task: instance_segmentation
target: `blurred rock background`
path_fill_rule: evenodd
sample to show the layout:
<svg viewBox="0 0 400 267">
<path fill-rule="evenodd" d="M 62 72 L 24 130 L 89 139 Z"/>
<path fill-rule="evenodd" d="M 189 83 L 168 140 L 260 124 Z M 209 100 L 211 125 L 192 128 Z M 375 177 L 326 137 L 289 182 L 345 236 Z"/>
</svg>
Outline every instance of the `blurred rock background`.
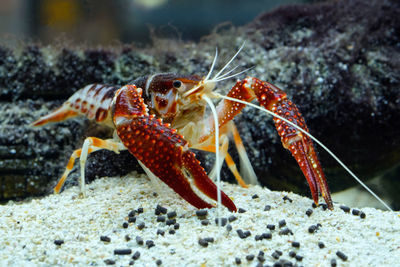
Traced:
<svg viewBox="0 0 400 267">
<path fill-rule="evenodd" d="M 246 47 L 238 58 L 238 64 L 244 68 L 255 66 L 248 74 L 273 82 L 287 91 L 302 112 L 312 133 L 319 138 L 396 209 L 398 205 L 400 144 L 397 136 L 400 123 L 399 72 L 400 40 L 399 3 L 395 1 L 319 1 L 212 1 L 122 0 L 118 1 L 20 0 L 3 0 L 0 4 L 0 200 L 17 199 L 49 193 L 63 170 L 72 151 L 80 147 L 85 137 L 94 135 L 105 138 L 111 133 L 81 118 L 38 129 L 29 128 L 27 124 L 58 106 L 75 91 L 86 84 L 96 82 L 124 84 L 139 76 L 159 71 L 168 71 L 203 74 L 207 72 L 215 47 L 220 47 L 222 65 L 246 39 Z M 245 114 L 236 120 L 261 183 L 272 189 L 293 191 L 309 196 L 309 189 L 296 163 L 282 146 L 270 119 L 247 108 Z M 332 191 L 340 193 L 333 199 L 357 206 L 376 206 L 368 194 L 362 194 L 356 184 L 331 157 L 318 148 Z M 117 155 L 107 151 L 98 151 L 91 156 L 87 165 L 87 179 L 92 181 L 96 176 L 121 175 L 138 168 L 136 161 L 127 152 Z M 210 155 L 200 154 L 207 168 L 211 165 Z M 76 167 L 69 181 L 75 181 L 78 174 Z M 223 176 L 228 180 L 233 180 L 226 168 Z M 220 86 L 226 92 L 232 80 Z"/>
</svg>

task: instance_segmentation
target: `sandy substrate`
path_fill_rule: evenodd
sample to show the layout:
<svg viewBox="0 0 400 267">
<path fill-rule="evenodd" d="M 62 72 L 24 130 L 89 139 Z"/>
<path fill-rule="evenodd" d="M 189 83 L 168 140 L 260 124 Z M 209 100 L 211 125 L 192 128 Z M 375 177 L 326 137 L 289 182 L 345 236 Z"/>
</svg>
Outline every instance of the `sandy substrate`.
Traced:
<svg viewBox="0 0 400 267">
<path fill-rule="evenodd" d="M 229 219 L 224 227 L 217 227 L 215 223 L 217 212 L 215 208 L 208 211 L 209 226 L 196 215 L 196 210 L 164 186 L 160 188 L 161 195 L 154 194 L 154 187 L 146 177 L 101 178 L 88 186 L 86 198 L 78 197 L 79 189 L 75 187 L 68 189 L 59 195 L 52 195 L 22 203 L 10 203 L 0 207 L 0 266 L 93 265 L 102 265 L 115 263 L 116 267 L 132 264 L 139 266 L 154 266 L 158 263 L 164 266 L 232 266 L 241 262 L 241 266 L 256 266 L 289 263 L 307 266 L 330 266 L 333 260 L 340 266 L 400 266 L 400 212 L 386 212 L 370 208 L 362 208 L 365 218 L 352 214 L 352 208 L 348 214 L 336 203 L 334 211 L 323 210 L 322 207 L 312 208 L 310 199 L 286 192 L 272 192 L 257 186 L 246 189 L 234 185 L 224 184 L 223 189 L 234 201 L 238 208 L 243 208 L 246 212 L 234 214 L 225 209 L 221 209 L 221 217 Z M 177 213 L 176 222 L 168 221 L 168 214 L 164 215 L 165 221 L 154 213 L 158 204 L 167 209 L 167 213 L 173 211 Z M 143 213 L 136 212 L 134 222 L 123 224 L 129 220 L 128 213 L 143 207 Z M 115 249 L 127 249 L 128 255 L 115 255 Z M 110 238 L 109 242 L 100 240 L 101 235 Z M 275 225 L 275 230 L 268 229 L 267 225 Z M 312 210 L 311 216 L 305 215 L 308 209 Z M 240 228 L 243 233 L 242 238 L 237 234 Z M 317 230 L 310 234 L 310 226 Z M 205 241 L 211 236 L 215 241 Z M 246 237 L 246 230 L 250 235 Z"/>
</svg>

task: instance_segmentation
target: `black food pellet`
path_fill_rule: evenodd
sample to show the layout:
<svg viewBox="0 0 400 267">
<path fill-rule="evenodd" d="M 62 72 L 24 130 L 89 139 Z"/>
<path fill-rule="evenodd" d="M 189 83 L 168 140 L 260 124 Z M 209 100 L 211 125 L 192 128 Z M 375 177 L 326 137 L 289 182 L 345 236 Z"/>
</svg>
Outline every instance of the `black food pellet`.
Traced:
<svg viewBox="0 0 400 267">
<path fill-rule="evenodd" d="M 110 242 L 111 241 L 110 237 L 106 236 L 100 236 L 100 240 L 106 242 Z"/>
<path fill-rule="evenodd" d="M 273 230 L 275 230 L 275 225 L 271 224 L 269 224 L 268 223 L 267 228 L 272 231 Z"/>
<path fill-rule="evenodd" d="M 140 214 L 144 212 L 143 207 L 138 208 L 136 211 L 139 215 Z"/>
<path fill-rule="evenodd" d="M 128 222 L 131 223 L 135 223 L 136 221 L 136 217 L 128 217 Z"/>
<path fill-rule="evenodd" d="M 306 215 L 309 217 L 312 215 L 313 211 L 312 209 L 307 209 L 306 211 Z"/>
<path fill-rule="evenodd" d="M 227 224 L 226 228 L 229 233 L 232 229 L 232 226 L 229 224 Z"/>
<path fill-rule="evenodd" d="M 242 239 L 246 238 L 246 236 L 243 231 L 244 230 L 238 229 L 237 232 L 238 236 Z"/>
<path fill-rule="evenodd" d="M 133 210 L 129 212 L 128 217 L 134 217 L 136 213 L 136 212 L 137 211 Z"/>
<path fill-rule="evenodd" d="M 361 218 L 364 219 L 366 218 L 366 214 L 363 212 L 361 212 L 360 215 Z"/>
<path fill-rule="evenodd" d="M 163 215 L 159 215 L 157 218 L 157 222 L 165 222 L 166 221 L 166 217 Z"/>
<path fill-rule="evenodd" d="M 212 237 L 207 237 L 203 239 L 205 240 L 205 241 L 213 243 L 214 242 L 214 238 Z"/>
<path fill-rule="evenodd" d="M 244 231 L 244 234 L 246 238 L 250 236 L 251 234 L 252 233 L 248 230 Z"/>
<path fill-rule="evenodd" d="M 290 251 L 289 254 L 290 257 L 295 257 L 296 256 L 296 252 L 292 251 Z"/>
<path fill-rule="evenodd" d="M 260 235 L 255 235 L 255 241 L 259 241 L 262 240 L 262 236 Z"/>
<path fill-rule="evenodd" d="M 228 220 L 226 219 L 228 218 L 220 218 L 221 224 L 221 226 L 225 226 L 226 225 Z M 218 221 L 219 221 L 217 217 L 215 220 L 216 225 L 217 224 L 218 226 Z"/>
<path fill-rule="evenodd" d="M 272 253 L 271 256 L 276 259 L 279 259 L 280 256 L 276 251 Z"/>
<path fill-rule="evenodd" d="M 292 243 L 292 247 L 300 248 L 298 247 L 300 247 L 300 243 L 296 241 L 293 241 Z"/>
<path fill-rule="evenodd" d="M 132 253 L 132 250 L 130 249 L 115 249 L 114 252 L 115 255 L 128 255 Z"/>
<path fill-rule="evenodd" d="M 203 217 L 207 216 L 208 212 L 207 210 L 197 210 L 196 212 L 196 216 L 199 217 Z"/>
<path fill-rule="evenodd" d="M 166 221 L 166 225 L 170 226 L 168 225 L 174 225 L 176 223 L 176 219 L 169 219 Z"/>
<path fill-rule="evenodd" d="M 348 257 L 342 252 L 341 251 L 337 251 L 336 254 L 336 255 L 344 261 L 347 261 Z"/>
<path fill-rule="evenodd" d="M 258 255 L 261 256 L 259 255 L 263 256 L 266 254 L 264 252 L 260 250 Z"/>
<path fill-rule="evenodd" d="M 64 240 L 54 240 L 54 244 L 58 246 L 62 245 L 64 242 Z"/>
<path fill-rule="evenodd" d="M 287 200 L 291 203 L 294 201 L 287 196 L 284 196 L 283 199 L 285 202 Z"/>
<path fill-rule="evenodd" d="M 239 208 L 238 211 L 238 213 L 244 213 L 247 211 L 245 209 L 241 208 Z"/>
<path fill-rule="evenodd" d="M 252 199 L 255 199 L 260 197 L 256 194 L 255 193 L 252 197 Z"/>
<path fill-rule="evenodd" d="M 140 255 L 140 253 L 141 252 L 137 251 L 133 254 L 132 259 L 135 260 L 139 259 Z"/>
<path fill-rule="evenodd" d="M 145 227 L 145 223 L 144 222 L 140 222 L 137 226 L 138 229 L 141 230 Z"/>
<path fill-rule="evenodd" d="M 148 240 L 146 241 L 146 245 L 150 250 L 150 248 L 155 246 L 155 244 L 153 240 Z"/>
<path fill-rule="evenodd" d="M 322 242 L 318 242 L 318 245 L 320 249 L 324 248 L 325 246 L 326 245 Z"/>
<path fill-rule="evenodd" d="M 279 235 L 284 235 L 293 234 L 291 230 L 289 228 L 285 227 L 283 228 L 279 231 Z"/>
<path fill-rule="evenodd" d="M 246 256 L 246 260 L 248 261 L 252 261 L 254 259 L 255 255 L 251 254 L 247 255 Z"/>
<path fill-rule="evenodd" d="M 272 238 L 272 234 L 270 233 L 263 233 L 262 236 L 263 239 L 271 239 Z"/>
<path fill-rule="evenodd" d="M 295 257 L 297 261 L 302 261 L 303 257 L 304 256 L 298 255 L 295 256 Z"/>
<path fill-rule="evenodd" d="M 283 252 L 279 250 L 275 250 L 275 252 L 279 254 L 281 257 L 283 254 Z"/>
<path fill-rule="evenodd" d="M 341 209 L 345 212 L 347 213 L 350 212 L 350 208 L 346 206 L 342 205 L 341 204 L 340 209 Z"/>
<path fill-rule="evenodd" d="M 353 215 L 358 216 L 360 214 L 360 210 L 354 209 L 353 208 L 352 213 Z"/>
<path fill-rule="evenodd" d="M 318 226 L 312 225 L 308 228 L 308 232 L 310 233 L 314 233 L 316 231 L 317 227 Z"/>
<path fill-rule="evenodd" d="M 136 243 L 139 245 L 143 245 L 144 243 L 143 239 L 139 236 L 136 236 Z"/>
<path fill-rule="evenodd" d="M 208 243 L 205 239 L 201 238 L 200 238 L 198 242 L 201 246 L 206 247 L 208 246 Z"/>
<path fill-rule="evenodd" d="M 270 205 L 266 205 L 264 208 L 264 211 L 267 211 L 271 210 L 271 206 Z"/>
<path fill-rule="evenodd" d="M 257 258 L 259 262 L 264 262 L 265 260 L 264 255 L 258 255 Z"/>
<path fill-rule="evenodd" d="M 104 263 L 107 265 L 114 265 L 115 263 L 115 261 L 110 259 L 106 259 L 105 261 L 104 259 Z"/>
<path fill-rule="evenodd" d="M 173 234 L 171 235 L 175 234 L 175 230 L 174 229 L 170 229 L 172 230 L 169 230 L 169 234 Z"/>
<path fill-rule="evenodd" d="M 337 262 L 336 259 L 332 259 L 331 261 L 331 265 L 332 267 L 336 267 L 337 266 Z"/>
<path fill-rule="evenodd" d="M 317 208 L 317 205 L 314 203 L 312 203 L 312 207 L 315 208 Z"/>
<path fill-rule="evenodd" d="M 209 223 L 210 223 L 208 219 L 205 219 L 201 221 L 201 224 L 205 226 L 209 225 Z"/>
<path fill-rule="evenodd" d="M 158 266 L 162 264 L 162 262 L 159 258 L 157 261 L 156 259 L 156 265 L 158 265 Z"/>
<path fill-rule="evenodd" d="M 241 265 L 241 259 L 237 257 L 235 259 L 235 263 L 239 265 L 240 263 Z"/>
<path fill-rule="evenodd" d="M 125 239 L 126 241 L 130 241 L 131 239 L 129 235 L 125 235 Z"/>
<path fill-rule="evenodd" d="M 169 219 L 172 219 L 176 217 L 177 215 L 176 211 L 172 211 L 168 213 L 167 216 Z"/>
<path fill-rule="evenodd" d="M 237 220 L 237 217 L 233 215 L 231 215 L 228 219 L 229 222 L 233 222 L 233 221 Z"/>
<path fill-rule="evenodd" d="M 180 227 L 179 223 L 175 223 L 174 226 L 175 231 L 176 230 L 180 228 Z"/>
<path fill-rule="evenodd" d="M 129 224 L 128 222 L 125 222 L 122 224 L 123 228 L 128 228 Z"/>
<path fill-rule="evenodd" d="M 326 210 L 328 208 L 327 204 L 323 203 L 319 204 L 319 206 L 320 206 L 324 209 L 322 210 Z"/>
<path fill-rule="evenodd" d="M 279 227 L 281 228 L 286 225 L 286 221 L 283 219 L 284 220 L 280 220 L 279 223 Z"/>
<path fill-rule="evenodd" d="M 157 231 L 157 235 L 161 235 L 164 236 L 165 232 L 164 230 L 158 229 Z"/>
<path fill-rule="evenodd" d="M 134 265 L 134 261 L 129 261 L 129 265 Z"/>
</svg>

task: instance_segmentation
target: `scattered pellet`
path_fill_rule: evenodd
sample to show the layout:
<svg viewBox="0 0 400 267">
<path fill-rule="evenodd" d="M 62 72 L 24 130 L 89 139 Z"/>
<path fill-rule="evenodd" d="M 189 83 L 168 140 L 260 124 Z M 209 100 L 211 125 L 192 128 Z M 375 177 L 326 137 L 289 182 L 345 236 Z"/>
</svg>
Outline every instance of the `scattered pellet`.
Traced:
<svg viewBox="0 0 400 267">
<path fill-rule="evenodd" d="M 309 217 L 312 215 L 313 211 L 312 209 L 307 209 L 306 211 L 306 215 Z"/>
<path fill-rule="evenodd" d="M 347 261 L 348 257 L 342 252 L 341 251 L 337 251 L 336 254 L 336 255 L 344 261 Z"/>
<path fill-rule="evenodd" d="M 200 238 L 198 242 L 201 246 L 206 247 L 208 246 L 208 243 L 205 239 L 201 238 Z"/>
<path fill-rule="evenodd" d="M 292 251 L 290 251 L 289 254 L 289 256 L 293 258 L 294 257 L 296 256 L 296 252 Z"/>
<path fill-rule="evenodd" d="M 126 241 L 130 241 L 131 239 L 129 235 L 127 235 L 129 234 L 125 235 L 125 239 Z"/>
<path fill-rule="evenodd" d="M 156 259 L 156 265 L 158 266 L 162 264 L 162 262 L 159 258 L 157 261 Z"/>
<path fill-rule="evenodd" d="M 165 235 L 165 231 L 161 229 L 158 229 L 157 231 L 157 235 L 161 235 L 164 236 Z"/>
<path fill-rule="evenodd" d="M 255 255 L 251 254 L 247 255 L 246 256 L 246 260 L 248 261 L 252 261 L 254 259 Z"/>
<path fill-rule="evenodd" d="M 331 265 L 332 267 L 336 267 L 337 266 L 337 262 L 336 259 L 332 259 L 331 261 Z"/>
<path fill-rule="evenodd" d="M 315 203 L 312 203 L 312 206 L 314 209 L 318 207 L 317 206 Z"/>
<path fill-rule="evenodd" d="M 175 223 L 174 226 L 175 231 L 176 230 L 180 228 L 180 224 L 179 223 Z"/>
<path fill-rule="evenodd" d="M 320 249 L 324 248 L 325 246 L 326 245 L 322 242 L 318 242 L 318 245 Z"/>
<path fill-rule="evenodd" d="M 275 259 L 279 259 L 279 258 L 281 255 L 275 251 L 276 252 L 274 252 L 270 255 Z"/>
<path fill-rule="evenodd" d="M 241 263 L 241 259 L 237 257 L 235 257 L 235 263 L 238 265 L 242 264 Z"/>
<path fill-rule="evenodd" d="M 228 218 L 220 218 L 221 222 L 221 226 L 225 226 L 226 225 L 228 220 L 226 219 Z M 218 226 L 218 218 L 215 218 L 215 222 Z"/>
<path fill-rule="evenodd" d="M 255 235 L 255 241 L 259 241 L 262 240 L 262 235 Z"/>
<path fill-rule="evenodd" d="M 352 214 L 356 216 L 358 216 L 360 214 L 360 210 L 354 209 L 352 209 Z"/>
<path fill-rule="evenodd" d="M 290 199 L 286 194 L 283 198 L 284 201 L 288 200 L 291 204 L 293 201 L 294 200 Z"/>
<path fill-rule="evenodd" d="M 259 262 L 264 262 L 265 260 L 265 259 L 264 255 L 258 255 L 257 258 Z"/>
<path fill-rule="evenodd" d="M 175 218 L 177 215 L 176 211 L 170 211 L 172 212 L 168 212 L 167 215 L 168 218 L 171 219 Z"/>
<path fill-rule="evenodd" d="M 140 231 L 141 230 L 145 227 L 145 223 L 143 222 L 139 222 L 141 223 L 137 224 L 137 227 Z"/>
<path fill-rule="evenodd" d="M 157 217 L 157 222 L 165 222 L 166 221 L 166 217 L 164 215 L 160 215 L 158 216 Z"/>
<path fill-rule="evenodd" d="M 275 225 L 271 224 L 269 224 L 268 223 L 267 228 L 272 231 L 273 230 L 275 230 Z"/>
<path fill-rule="evenodd" d="M 241 208 L 239 208 L 238 211 L 238 213 L 244 213 L 247 211 L 245 209 Z"/>
<path fill-rule="evenodd" d="M 312 225 L 308 228 L 308 232 L 310 233 L 314 233 L 317 229 L 317 226 L 316 225 Z"/>
<path fill-rule="evenodd" d="M 114 252 L 115 255 L 128 255 L 132 253 L 132 250 L 130 249 L 115 249 Z"/>
<path fill-rule="evenodd" d="M 272 234 L 270 233 L 263 233 L 262 236 L 263 239 L 271 239 L 272 238 Z"/>
<path fill-rule="evenodd" d="M 366 214 L 365 213 L 361 211 L 360 216 L 363 220 L 364 219 L 366 218 Z"/>
<path fill-rule="evenodd" d="M 260 197 L 256 194 L 255 193 L 252 197 L 252 199 L 255 199 Z"/>
<path fill-rule="evenodd" d="M 166 221 L 166 225 L 170 226 L 168 225 L 174 225 L 176 223 L 176 219 L 169 219 Z"/>
<path fill-rule="evenodd" d="M 208 215 L 208 211 L 203 209 L 204 210 L 197 210 L 196 212 L 196 216 L 200 218 L 206 217 Z"/>
<path fill-rule="evenodd" d="M 140 255 L 140 253 L 141 252 L 137 251 L 133 254 L 132 259 L 135 260 L 139 259 Z"/>
<path fill-rule="evenodd" d="M 134 261 L 132 260 L 133 261 L 129 261 L 129 265 L 134 265 Z"/>
<path fill-rule="evenodd" d="M 237 220 L 237 217 L 233 215 L 231 215 L 228 219 L 229 222 L 233 222 L 233 221 Z"/>
<path fill-rule="evenodd" d="M 340 209 L 341 209 L 345 212 L 347 213 L 350 212 L 350 208 L 346 206 L 342 205 L 341 204 Z"/>
<path fill-rule="evenodd" d="M 135 223 L 136 221 L 136 217 L 132 216 L 134 217 L 128 217 L 128 222 L 131 223 Z"/>
<path fill-rule="evenodd" d="M 170 229 L 169 231 L 169 235 L 170 234 L 172 235 L 176 233 L 174 229 Z"/>
<path fill-rule="evenodd" d="M 280 220 L 279 223 L 279 227 L 281 228 L 286 225 L 286 221 L 283 219 L 284 220 Z"/>
<path fill-rule="evenodd" d="M 300 243 L 296 241 L 293 241 L 292 243 L 292 247 L 300 248 L 298 247 L 300 247 Z"/>
<path fill-rule="evenodd" d="M 123 222 L 122 227 L 124 228 L 128 228 L 129 224 L 128 222 Z"/>
<path fill-rule="evenodd" d="M 302 261 L 303 257 L 304 256 L 298 255 L 295 256 L 295 257 L 297 261 Z"/>
<path fill-rule="evenodd" d="M 248 230 L 244 231 L 244 234 L 246 238 L 250 236 L 251 234 L 252 233 Z"/>
<path fill-rule="evenodd" d="M 144 211 L 143 207 L 139 207 L 136 211 L 139 215 L 140 214 L 144 212 Z"/>
<path fill-rule="evenodd" d="M 279 254 L 281 257 L 283 254 L 283 252 L 279 250 L 275 250 L 275 252 Z"/>
<path fill-rule="evenodd" d="M 271 206 L 270 205 L 266 205 L 264 208 L 264 211 L 267 211 L 271 210 Z"/>
<path fill-rule="evenodd" d="M 61 246 L 64 242 L 64 240 L 58 239 L 59 240 L 54 240 L 54 244 L 58 246 Z"/>
<path fill-rule="evenodd" d="M 115 263 L 115 261 L 111 259 L 108 259 L 104 260 L 104 263 L 107 265 L 114 265 Z"/>
<path fill-rule="evenodd" d="M 212 237 L 207 237 L 203 239 L 205 240 L 205 241 L 213 243 L 214 242 L 214 238 Z"/>
<path fill-rule="evenodd" d="M 148 240 L 146 241 L 146 245 L 149 249 L 154 246 L 155 246 L 155 244 L 153 240 Z"/>
<path fill-rule="evenodd" d="M 243 230 L 239 229 L 237 231 L 238 236 L 242 239 L 245 239 L 247 237 L 244 233 Z"/>
<path fill-rule="evenodd" d="M 279 232 L 279 235 L 284 235 L 293 234 L 291 230 L 287 227 L 282 228 Z"/>
<path fill-rule="evenodd" d="M 232 229 L 232 226 L 229 224 L 227 224 L 226 228 L 229 233 Z"/>
<path fill-rule="evenodd" d="M 137 211 L 133 210 L 129 212 L 128 217 L 134 217 L 136 213 L 136 212 Z"/>
<path fill-rule="evenodd" d="M 327 204 L 323 203 L 320 203 L 319 206 L 320 206 L 324 209 L 322 210 L 327 210 L 328 207 Z"/>
<path fill-rule="evenodd" d="M 144 243 L 143 239 L 139 236 L 136 236 L 136 243 L 139 245 L 143 245 Z"/>
<path fill-rule="evenodd" d="M 205 226 L 209 225 L 210 223 L 208 219 L 205 219 L 201 221 L 201 224 Z"/>
<path fill-rule="evenodd" d="M 166 214 L 167 212 L 167 208 L 160 206 L 162 205 L 157 205 L 155 209 L 155 215 Z"/>
<path fill-rule="evenodd" d="M 111 241 L 110 237 L 106 236 L 100 236 L 100 240 L 104 242 L 111 242 Z"/>
</svg>

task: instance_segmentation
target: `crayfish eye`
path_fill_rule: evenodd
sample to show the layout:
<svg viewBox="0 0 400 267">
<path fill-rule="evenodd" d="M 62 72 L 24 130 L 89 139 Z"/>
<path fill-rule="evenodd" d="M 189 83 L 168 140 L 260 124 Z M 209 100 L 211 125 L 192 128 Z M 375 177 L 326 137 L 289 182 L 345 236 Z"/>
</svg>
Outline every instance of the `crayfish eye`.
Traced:
<svg viewBox="0 0 400 267">
<path fill-rule="evenodd" d="M 183 83 L 179 80 L 177 80 L 173 81 L 173 84 L 172 84 L 174 88 L 178 89 L 181 88 L 182 84 Z"/>
</svg>

